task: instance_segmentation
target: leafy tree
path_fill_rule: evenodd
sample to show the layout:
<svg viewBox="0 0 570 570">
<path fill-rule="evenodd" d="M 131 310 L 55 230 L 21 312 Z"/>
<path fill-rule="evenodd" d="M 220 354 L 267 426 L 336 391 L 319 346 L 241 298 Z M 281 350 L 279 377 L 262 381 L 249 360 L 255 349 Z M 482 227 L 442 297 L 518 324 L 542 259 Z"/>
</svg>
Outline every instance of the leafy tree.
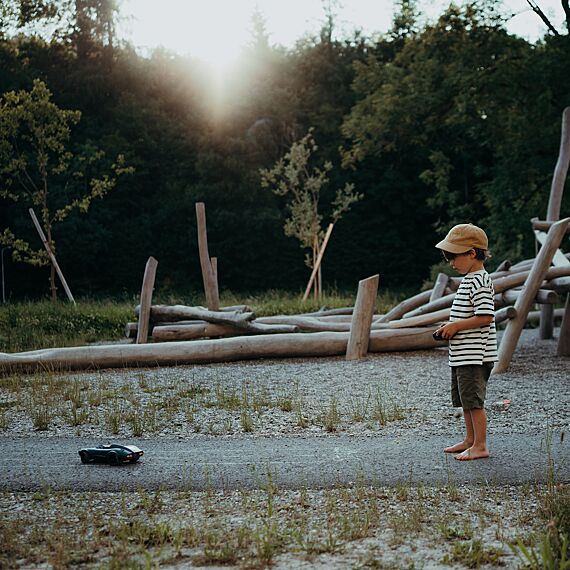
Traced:
<svg viewBox="0 0 570 570">
<path fill-rule="evenodd" d="M 31 91 L 8 92 L 1 98 L 0 106 L 0 197 L 30 206 L 39 207 L 39 214 L 50 250 L 55 253 L 54 225 L 64 220 L 74 211 L 87 212 L 93 200 L 104 197 L 116 184 L 118 177 L 133 171 L 131 167 L 125 166 L 124 156 L 118 155 L 111 167 L 111 173 L 103 173 L 100 165 L 105 155 L 91 144 L 84 145 L 81 153 L 73 154 L 68 147 L 71 135 L 71 128 L 80 121 L 80 112 L 61 109 L 51 101 L 52 94 L 41 80 L 35 80 Z M 27 241 L 17 238 L 9 227 L 0 236 L 0 242 L 13 249 L 13 259 L 41 267 L 51 263 L 46 251 L 42 248 L 34 249 Z M 56 301 L 55 269 L 52 264 L 50 280 L 52 300 Z"/>
<path fill-rule="evenodd" d="M 285 235 L 297 238 L 302 248 L 311 249 L 312 255 L 306 257 L 306 264 L 310 267 L 314 267 L 320 244 L 324 236 L 324 230 L 322 226 L 323 216 L 320 210 L 321 191 L 329 181 L 328 174 L 333 168 L 331 161 L 326 161 L 321 168 L 310 165 L 311 158 L 318 149 L 311 130 L 302 139 L 294 143 L 284 157 L 277 161 L 273 168 L 261 170 L 261 186 L 270 189 L 274 194 L 288 198 L 287 207 L 289 214 L 284 226 Z M 346 183 L 344 187 L 337 189 L 334 199 L 331 204 L 332 210 L 330 217 L 334 224 L 350 209 L 352 204 L 362 199 L 362 195 L 355 192 L 353 183 Z"/>
</svg>

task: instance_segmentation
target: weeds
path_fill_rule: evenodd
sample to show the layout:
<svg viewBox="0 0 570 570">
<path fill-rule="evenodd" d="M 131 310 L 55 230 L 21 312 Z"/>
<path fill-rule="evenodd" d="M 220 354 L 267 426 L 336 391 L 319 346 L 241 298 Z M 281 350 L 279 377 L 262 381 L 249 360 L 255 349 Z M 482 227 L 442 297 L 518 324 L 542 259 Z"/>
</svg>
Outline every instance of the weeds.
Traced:
<svg viewBox="0 0 570 570">
<path fill-rule="evenodd" d="M 450 565 L 457 564 L 462 564 L 468 568 L 479 568 L 482 564 L 487 564 L 495 566 L 503 566 L 503 560 L 502 562 L 503 553 L 502 549 L 491 547 L 485 548 L 481 540 L 473 540 L 469 542 L 461 542 L 453 544 L 451 553 L 446 553 L 442 559 L 442 563 Z"/>
</svg>

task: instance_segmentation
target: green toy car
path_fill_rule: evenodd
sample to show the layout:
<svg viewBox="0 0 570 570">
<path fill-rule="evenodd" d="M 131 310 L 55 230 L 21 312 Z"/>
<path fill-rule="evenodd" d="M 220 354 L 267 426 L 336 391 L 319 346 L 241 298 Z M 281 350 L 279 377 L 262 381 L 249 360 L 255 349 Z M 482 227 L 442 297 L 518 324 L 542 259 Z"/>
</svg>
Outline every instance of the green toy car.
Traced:
<svg viewBox="0 0 570 570">
<path fill-rule="evenodd" d="M 84 448 L 78 451 L 82 464 L 95 463 L 106 463 L 112 465 L 117 465 L 125 463 L 136 463 L 144 453 L 141 449 L 133 445 L 105 444 L 91 448 Z"/>
</svg>

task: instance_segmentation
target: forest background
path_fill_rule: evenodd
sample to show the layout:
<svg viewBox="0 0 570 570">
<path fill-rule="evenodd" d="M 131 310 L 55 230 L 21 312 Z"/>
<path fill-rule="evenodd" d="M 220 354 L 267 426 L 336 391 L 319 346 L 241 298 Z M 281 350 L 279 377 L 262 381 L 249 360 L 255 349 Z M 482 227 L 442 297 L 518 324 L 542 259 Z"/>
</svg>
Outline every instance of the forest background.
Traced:
<svg viewBox="0 0 570 570">
<path fill-rule="evenodd" d="M 158 48 L 145 57 L 115 35 L 121 6 L 120 0 L 8 0 L 0 6 L 0 94 L 31 89 L 35 80 L 42 79 L 59 108 L 81 111 L 81 120 L 74 126 L 68 149 L 74 153 L 100 153 L 102 174 L 120 154 L 132 172 L 122 177 L 103 199 L 93 201 L 87 213 L 70 215 L 53 229 L 57 258 L 75 295 L 134 295 L 139 289 L 147 257 L 158 258 L 157 290 L 184 291 L 201 289 L 194 204 L 200 200 L 206 203 L 210 255 L 218 257 L 220 289 L 249 292 L 275 288 L 298 291 L 305 287 L 310 271 L 297 241 L 283 234 L 287 202 L 260 185 L 260 169 L 269 168 L 311 129 L 319 150 L 312 157 L 316 166 L 331 160 L 330 183 L 323 192 L 324 219 L 336 189 L 351 183 L 363 196 L 335 227 L 324 260 L 324 281 L 327 286 L 355 288 L 357 280 L 380 272 L 382 287 L 418 289 L 441 262 L 433 244 L 455 223 L 471 221 L 487 229 L 496 265 L 505 258 L 515 261 L 535 254 L 529 218 L 545 216 L 551 179 L 558 152 L 562 110 L 570 104 L 570 12 L 564 30 L 552 29 L 536 44 L 507 33 L 499 1 L 485 0 L 448 8 L 435 23 L 422 25 L 413 0 L 397 1 L 391 31 L 372 40 L 357 33 L 341 40 L 336 36 L 334 10 L 326 10 L 320 35 L 301 38 L 293 48 L 271 45 L 260 12 L 252 15 L 251 39 L 220 100 L 211 96 L 211 79 L 200 62 Z M 35 298 L 48 295 L 49 268 L 15 262 L 5 246 L 6 295 L 12 299 Z M 0 234 L 6 227 L 35 247 L 41 247 L 24 202 L 0 201 Z M 83 181 L 70 185 L 54 181 L 49 191 L 62 200 Z M 570 197 L 567 191 L 561 212 L 569 212 Z"/>
</svg>

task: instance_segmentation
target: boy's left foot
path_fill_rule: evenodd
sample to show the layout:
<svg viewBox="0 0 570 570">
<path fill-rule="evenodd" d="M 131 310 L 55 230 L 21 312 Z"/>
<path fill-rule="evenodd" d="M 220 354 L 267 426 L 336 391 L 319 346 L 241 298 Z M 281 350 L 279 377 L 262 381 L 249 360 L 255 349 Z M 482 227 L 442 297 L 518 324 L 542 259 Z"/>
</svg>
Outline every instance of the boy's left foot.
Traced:
<svg viewBox="0 0 570 570">
<path fill-rule="evenodd" d="M 454 459 L 461 461 L 465 461 L 481 459 L 488 458 L 491 454 L 487 451 L 481 451 L 475 450 L 472 448 L 470 448 L 459 454 L 454 456 Z"/>
</svg>

